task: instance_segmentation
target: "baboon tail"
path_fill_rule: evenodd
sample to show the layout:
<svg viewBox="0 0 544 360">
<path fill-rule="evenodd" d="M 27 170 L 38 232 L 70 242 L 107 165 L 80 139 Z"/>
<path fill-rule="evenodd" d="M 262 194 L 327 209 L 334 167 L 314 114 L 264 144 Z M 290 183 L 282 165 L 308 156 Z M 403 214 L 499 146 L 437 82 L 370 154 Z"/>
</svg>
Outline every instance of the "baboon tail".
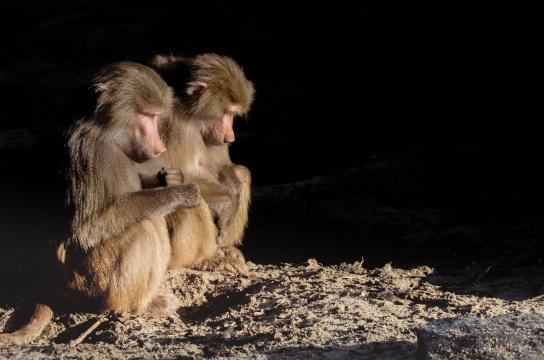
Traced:
<svg viewBox="0 0 544 360">
<path fill-rule="evenodd" d="M 20 345 L 28 343 L 34 340 L 42 333 L 44 329 L 50 322 L 53 316 L 53 311 L 48 305 L 42 304 L 36 304 L 31 318 L 23 327 L 18 330 L 11 333 L 6 333 L 0 334 L 0 347 L 11 345 Z"/>
</svg>

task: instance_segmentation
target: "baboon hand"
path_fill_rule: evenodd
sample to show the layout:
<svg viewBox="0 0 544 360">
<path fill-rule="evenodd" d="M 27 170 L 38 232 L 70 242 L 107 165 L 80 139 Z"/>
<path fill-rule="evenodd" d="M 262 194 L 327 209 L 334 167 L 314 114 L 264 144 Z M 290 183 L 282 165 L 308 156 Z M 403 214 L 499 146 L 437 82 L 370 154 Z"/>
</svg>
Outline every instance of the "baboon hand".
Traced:
<svg viewBox="0 0 544 360">
<path fill-rule="evenodd" d="M 172 168 L 168 169 L 162 168 L 157 175 L 162 186 L 166 186 L 168 187 L 173 186 L 182 185 L 185 179 L 180 169 L 176 168 Z"/>
<path fill-rule="evenodd" d="M 235 196 L 239 195 L 241 187 L 239 182 L 238 182 L 236 178 L 229 173 L 222 172 L 218 174 L 219 182 L 225 186 L 228 190 L 229 191 L 231 196 Z"/>
<path fill-rule="evenodd" d="M 199 205 L 201 200 L 200 189 L 196 184 L 186 184 L 173 186 L 170 188 L 173 189 L 177 200 L 180 207 L 189 208 L 193 208 Z"/>
</svg>

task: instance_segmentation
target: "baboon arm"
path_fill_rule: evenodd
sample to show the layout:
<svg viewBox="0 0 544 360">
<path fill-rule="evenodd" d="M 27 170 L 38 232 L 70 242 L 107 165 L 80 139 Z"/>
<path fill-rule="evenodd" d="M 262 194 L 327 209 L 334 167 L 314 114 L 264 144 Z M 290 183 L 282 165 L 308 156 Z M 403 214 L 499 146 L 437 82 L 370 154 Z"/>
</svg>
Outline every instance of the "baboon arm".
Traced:
<svg viewBox="0 0 544 360">
<path fill-rule="evenodd" d="M 230 188 L 223 184 L 217 181 L 210 180 L 202 177 L 192 177 L 187 179 L 188 182 L 198 184 L 201 194 L 202 198 L 206 201 L 214 200 L 219 197 L 230 196 L 234 193 Z"/>
<path fill-rule="evenodd" d="M 246 167 L 239 165 L 235 165 L 234 168 L 236 176 L 241 183 L 240 190 L 238 197 L 237 207 L 234 209 L 234 213 L 231 219 L 224 228 L 221 229 L 221 232 L 218 238 L 218 244 L 221 246 L 234 246 L 241 243 L 248 220 L 248 214 L 251 197 L 251 172 Z"/>
<path fill-rule="evenodd" d="M 207 201 L 212 201 L 217 198 L 234 195 L 233 192 L 226 186 L 220 183 L 215 183 L 206 181 L 204 182 L 200 182 L 198 183 L 201 190 L 202 197 Z"/>
<path fill-rule="evenodd" d="M 105 240 L 121 234 L 129 228 L 147 218 L 160 217 L 164 216 L 171 212 L 177 208 L 191 208 L 197 206 L 199 202 L 199 195 L 198 188 L 193 184 L 189 184 L 170 187 L 144 190 L 126 194 L 114 200 L 100 212 L 90 218 L 83 221 L 78 232 L 82 239 L 81 243 L 86 244 L 91 247 Z"/>
<path fill-rule="evenodd" d="M 233 190 L 226 186 L 218 182 L 214 182 L 207 179 L 200 178 L 196 179 L 190 179 L 198 184 L 201 191 L 201 195 L 204 200 L 208 206 L 214 216 L 221 217 L 223 212 L 225 209 L 225 205 L 229 203 L 231 198 L 236 195 Z"/>
</svg>

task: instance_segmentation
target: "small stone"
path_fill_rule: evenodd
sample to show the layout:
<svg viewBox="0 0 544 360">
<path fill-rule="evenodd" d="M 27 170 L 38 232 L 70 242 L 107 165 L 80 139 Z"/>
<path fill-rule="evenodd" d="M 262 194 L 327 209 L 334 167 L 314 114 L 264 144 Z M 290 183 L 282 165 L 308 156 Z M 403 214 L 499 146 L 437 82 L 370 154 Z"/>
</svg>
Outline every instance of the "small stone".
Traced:
<svg viewBox="0 0 544 360">
<path fill-rule="evenodd" d="M 222 335 L 221 335 L 223 339 L 228 339 L 232 338 L 233 332 L 231 329 L 225 329 L 227 330 L 223 331 Z"/>
<path fill-rule="evenodd" d="M 311 258 L 307 260 L 307 264 L 306 268 L 309 269 L 317 270 L 317 269 L 321 268 L 321 266 L 317 261 L 316 259 L 312 258 Z"/>
<path fill-rule="evenodd" d="M 257 269 L 259 267 L 256 264 L 250 261 L 247 261 L 246 264 L 248 268 L 248 269 L 253 270 Z"/>
</svg>

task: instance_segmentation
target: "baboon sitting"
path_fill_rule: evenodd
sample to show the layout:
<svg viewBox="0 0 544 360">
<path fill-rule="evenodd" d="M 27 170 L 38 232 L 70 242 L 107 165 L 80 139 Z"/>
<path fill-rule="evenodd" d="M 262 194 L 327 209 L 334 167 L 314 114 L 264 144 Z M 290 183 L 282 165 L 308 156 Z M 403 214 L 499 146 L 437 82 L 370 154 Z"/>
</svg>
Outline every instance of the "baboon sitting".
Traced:
<svg viewBox="0 0 544 360">
<path fill-rule="evenodd" d="M 182 267 L 186 266 L 209 270 L 217 269 L 246 270 L 245 261 L 242 254 L 235 246 L 241 243 L 248 216 L 250 197 L 251 174 L 246 167 L 233 164 L 230 158 L 228 145 L 236 139 L 233 129 L 234 117 L 245 115 L 249 110 L 253 101 L 254 88 L 238 64 L 230 58 L 213 54 L 204 54 L 191 59 L 172 56 L 156 56 L 151 64 L 174 90 L 175 94 L 174 116 L 160 130 L 169 150 L 162 156 L 169 167 L 179 169 L 189 182 L 198 184 L 204 201 L 195 209 L 188 211 L 181 209 L 168 216 L 167 221 L 171 233 L 172 247 L 171 267 Z"/>
<path fill-rule="evenodd" d="M 97 309 L 108 309 L 118 313 L 127 312 L 138 313 L 175 307 L 175 296 L 167 294 L 156 294 L 167 267 L 171 253 L 169 236 L 165 216 L 178 208 L 196 207 L 200 200 L 198 187 L 193 184 L 180 186 L 179 181 L 170 181 L 165 188 L 142 189 L 141 179 L 157 173 L 163 164 L 156 158 L 167 149 L 159 136 L 159 123 L 171 114 L 172 90 L 152 68 L 129 62 L 123 62 L 106 67 L 95 79 L 94 88 L 97 94 L 97 104 L 93 115 L 77 122 L 69 132 L 68 147 L 70 156 L 68 201 L 74 211 L 70 236 L 58 249 L 57 253 L 64 277 L 64 291 L 73 297 L 93 303 Z M 25 343 L 37 337 L 52 317 L 52 312 L 48 305 L 38 304 L 30 322 L 15 333 L 0 335 L 0 343 Z"/>
</svg>

